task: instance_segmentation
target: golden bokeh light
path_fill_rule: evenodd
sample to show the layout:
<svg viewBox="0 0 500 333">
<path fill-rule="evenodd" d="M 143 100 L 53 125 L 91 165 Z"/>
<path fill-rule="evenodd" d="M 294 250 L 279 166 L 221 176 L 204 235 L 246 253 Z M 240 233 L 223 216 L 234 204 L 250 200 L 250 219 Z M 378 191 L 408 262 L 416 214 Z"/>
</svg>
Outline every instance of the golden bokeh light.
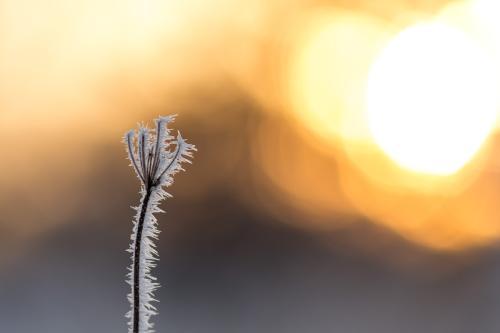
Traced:
<svg viewBox="0 0 500 333">
<path fill-rule="evenodd" d="M 293 33 L 297 36 L 296 49 L 293 53 L 289 79 L 287 81 L 290 86 L 290 98 L 297 116 L 311 131 L 329 141 L 336 141 L 340 139 L 355 140 L 369 140 L 369 131 L 364 120 L 364 86 L 371 61 L 389 35 L 386 27 L 381 20 L 367 14 L 339 10 L 330 12 L 324 11 L 309 13 L 301 25 L 302 29 Z"/>
<path fill-rule="evenodd" d="M 74 219 L 88 194 L 83 188 L 92 182 L 92 172 L 104 165 L 99 152 L 109 148 L 107 155 L 123 157 L 120 138 L 131 123 L 161 114 L 182 113 L 181 122 L 195 114 L 206 114 L 225 109 L 216 102 L 234 95 L 234 88 L 220 87 L 230 77 L 235 77 L 234 81 L 249 82 L 240 78 L 252 71 L 257 52 L 257 45 L 270 8 L 259 1 L 236 3 L 228 0 L 194 1 L 129 0 L 122 2 L 111 0 L 94 0 L 74 2 L 23 0 L 5 0 L 1 2 L 0 73 L 0 147 L 4 169 L 9 171 L 0 174 L 0 206 L 5 224 L 0 225 L 6 233 L 28 238 L 36 237 Z M 218 145 L 224 166 L 229 168 L 235 157 L 227 151 L 232 145 Z M 218 133 L 211 121 L 203 121 L 203 125 Z M 207 189 L 198 181 L 195 188 L 200 193 Z M 225 117 L 224 122 L 217 121 L 218 125 L 235 122 Z M 205 177 L 211 184 L 216 182 L 215 177 Z M 210 95 L 199 102 L 203 94 Z M 58 203 L 64 197 L 64 205 Z"/>
<path fill-rule="evenodd" d="M 495 145 L 490 138 L 497 120 L 499 90 L 496 76 L 498 65 L 494 58 L 494 49 L 473 22 L 471 1 L 446 5 L 432 12 L 405 12 L 392 19 L 383 18 L 361 11 L 353 12 L 342 10 L 306 13 L 295 29 L 295 47 L 291 53 L 290 72 L 287 81 L 298 133 L 312 149 L 296 162 L 279 164 L 282 159 L 272 152 L 261 160 L 265 172 L 273 184 L 282 190 L 281 199 L 311 218 L 306 223 L 311 228 L 339 227 L 334 216 L 362 216 L 399 234 L 405 239 L 434 249 L 455 250 L 489 243 L 500 235 L 500 229 L 495 222 L 494 202 L 499 195 L 490 182 L 491 155 Z M 331 175 L 322 171 L 320 177 L 308 177 L 304 175 L 319 175 L 320 158 L 335 160 Z M 289 157 L 298 146 L 282 147 L 282 155 Z M 296 173 L 292 174 L 290 165 L 300 165 Z M 340 186 L 336 192 L 328 187 Z"/>
<path fill-rule="evenodd" d="M 500 2 L 493 0 L 466 0 L 451 2 L 446 6 L 436 15 L 435 20 L 452 26 L 466 33 L 489 54 L 495 65 L 493 76 L 500 77 L 500 21 L 497 19 L 496 14 L 500 8 Z M 500 118 L 497 118 L 496 128 L 500 128 Z"/>
<path fill-rule="evenodd" d="M 270 210 L 277 218 L 291 224 L 321 232 L 361 220 L 385 228 L 419 244 L 435 248 L 461 248 L 488 242 L 500 236 L 494 212 L 500 195 L 493 183 L 500 178 L 483 173 L 491 168 L 496 141 L 487 138 L 495 118 L 497 90 L 495 75 L 500 78 L 500 25 L 495 18 L 496 0 L 412 2 L 363 0 L 328 4 L 255 0 L 236 2 L 227 0 L 195 1 L 132 0 L 121 3 L 111 0 L 92 0 L 75 4 L 29 0 L 5 0 L 0 14 L 3 26 L 0 61 L 0 146 L 7 168 L 23 174 L 23 187 L 11 173 L 0 174 L 0 185 L 11 198 L 31 196 L 30 207 L 20 212 L 7 202 L 3 214 L 18 223 L 8 225 L 20 231 L 22 227 L 34 234 L 68 220 L 78 208 L 80 197 L 53 214 L 58 198 L 92 176 L 93 165 L 100 165 L 100 148 L 114 145 L 132 121 L 150 118 L 151 113 L 183 113 L 179 120 L 190 122 L 207 147 L 200 149 L 199 178 L 189 189 L 189 197 L 206 193 L 226 182 L 256 207 Z M 55 176 L 64 178 L 59 187 L 49 186 Z M 42 214 L 48 216 L 44 225 L 35 218 Z M 242 165 L 251 170 L 252 180 L 242 170 Z M 421 24 L 423 18 L 441 23 Z M 19 145 L 29 150 L 20 154 Z"/>
<path fill-rule="evenodd" d="M 447 25 L 434 23 L 424 23 L 407 28 L 395 37 L 382 52 L 375 61 L 369 76 L 367 92 L 367 104 L 369 125 L 375 141 L 397 164 L 415 171 L 433 174 L 451 174 L 458 170 L 473 157 L 490 132 L 496 120 L 497 108 L 497 86 L 494 74 L 494 65 L 485 52 L 464 33 Z"/>
</svg>

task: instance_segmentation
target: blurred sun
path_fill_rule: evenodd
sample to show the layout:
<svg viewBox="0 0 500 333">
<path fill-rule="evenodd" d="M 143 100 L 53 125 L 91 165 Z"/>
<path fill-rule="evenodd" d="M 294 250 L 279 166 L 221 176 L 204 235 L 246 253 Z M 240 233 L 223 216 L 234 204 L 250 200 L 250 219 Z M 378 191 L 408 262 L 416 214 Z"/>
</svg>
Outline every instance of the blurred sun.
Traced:
<svg viewBox="0 0 500 333">
<path fill-rule="evenodd" d="M 495 124 L 497 112 L 497 86 L 494 65 L 486 53 L 467 35 L 461 31 L 445 24 L 431 23 L 421 23 L 405 29 L 388 43 L 373 64 L 367 81 L 366 100 L 368 126 L 375 142 L 391 159 L 404 168 L 421 173 L 440 175 L 453 174 L 466 164 L 480 148 Z"/>
</svg>

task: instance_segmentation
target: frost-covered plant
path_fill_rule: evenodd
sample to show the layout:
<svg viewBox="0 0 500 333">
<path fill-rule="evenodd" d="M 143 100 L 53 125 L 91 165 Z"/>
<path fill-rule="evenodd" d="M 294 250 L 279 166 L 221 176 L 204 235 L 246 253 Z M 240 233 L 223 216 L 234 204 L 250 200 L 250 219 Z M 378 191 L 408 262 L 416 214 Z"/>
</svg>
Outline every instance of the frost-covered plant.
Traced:
<svg viewBox="0 0 500 333">
<path fill-rule="evenodd" d="M 159 285 L 151 274 L 151 270 L 156 266 L 155 262 L 158 258 L 158 253 L 153 241 L 158 238 L 159 231 L 154 213 L 163 212 L 158 206 L 162 200 L 171 196 L 163 189 L 173 184 L 173 176 L 178 172 L 183 170 L 182 166 L 184 162 L 190 163 L 195 146 L 186 142 L 178 131 L 177 137 L 172 136 L 168 124 L 174 121 L 175 115 L 155 119 L 156 128 L 153 130 L 144 125 L 140 125 L 138 131 L 130 130 L 124 137 L 130 163 L 141 183 L 141 198 L 139 207 L 135 207 L 136 213 L 133 223 L 130 246 L 127 251 L 131 253 L 132 264 L 130 265 L 126 280 L 131 287 L 131 291 L 128 295 L 130 310 L 126 315 L 128 319 L 128 333 L 153 333 L 153 325 L 150 321 L 151 316 L 157 314 L 156 309 L 152 303 L 156 301 L 153 294 Z"/>
</svg>

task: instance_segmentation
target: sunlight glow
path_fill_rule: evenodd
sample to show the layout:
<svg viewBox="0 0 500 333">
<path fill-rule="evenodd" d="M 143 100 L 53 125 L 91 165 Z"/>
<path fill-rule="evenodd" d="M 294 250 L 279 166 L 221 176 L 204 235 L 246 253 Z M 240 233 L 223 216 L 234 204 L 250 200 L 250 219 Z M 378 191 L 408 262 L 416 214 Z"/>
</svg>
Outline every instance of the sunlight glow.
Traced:
<svg viewBox="0 0 500 333">
<path fill-rule="evenodd" d="M 390 42 L 375 61 L 371 69 L 367 84 L 367 115 L 370 129 L 375 141 L 384 152 L 399 165 L 413 171 L 429 174 L 444 175 L 453 174 L 466 164 L 480 148 L 495 124 L 497 108 L 497 87 L 494 66 L 487 54 L 464 33 L 459 30 L 443 24 L 433 23 L 423 23 L 405 29 Z"/>
<path fill-rule="evenodd" d="M 296 47 L 293 53 L 293 60 L 289 75 L 286 80 L 290 88 L 290 98 L 294 104 L 293 108 L 302 124 L 306 125 L 307 129 L 324 138 L 327 143 L 334 144 L 339 140 L 354 141 L 362 141 L 371 140 L 364 115 L 364 87 L 372 60 L 390 35 L 382 22 L 376 18 L 368 15 L 350 12 L 337 11 L 333 13 L 328 12 L 310 13 L 298 32 L 294 31 L 293 35 L 296 40 Z"/>
</svg>

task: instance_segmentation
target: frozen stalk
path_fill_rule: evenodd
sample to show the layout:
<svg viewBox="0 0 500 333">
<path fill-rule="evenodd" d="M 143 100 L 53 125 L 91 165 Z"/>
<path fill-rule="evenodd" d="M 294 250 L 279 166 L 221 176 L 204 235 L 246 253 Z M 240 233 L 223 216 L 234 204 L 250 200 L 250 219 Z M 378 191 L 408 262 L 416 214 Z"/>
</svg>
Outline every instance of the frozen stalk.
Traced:
<svg viewBox="0 0 500 333">
<path fill-rule="evenodd" d="M 134 169 L 141 183 L 141 199 L 139 207 L 135 207 L 136 213 L 133 223 L 133 228 L 130 245 L 127 251 L 131 253 L 132 263 L 127 274 L 127 281 L 131 287 L 131 291 L 128 295 L 131 310 L 125 315 L 128 319 L 128 333 L 149 333 L 154 332 L 150 317 L 158 312 L 152 303 L 156 301 L 153 294 L 159 285 L 151 274 L 151 270 L 155 267 L 158 256 L 154 242 L 158 237 L 159 231 L 154 213 L 163 212 L 158 206 L 163 199 L 170 196 L 164 189 L 173 183 L 173 176 L 178 172 L 183 170 L 182 166 L 184 162 L 191 163 L 192 152 L 196 150 L 195 146 L 186 142 L 178 131 L 177 137 L 172 136 L 168 125 L 175 120 L 175 115 L 161 117 L 155 120 L 155 129 L 151 129 L 144 125 L 140 125 L 138 131 L 132 130 L 126 133 L 124 140 L 128 153 L 130 164 Z"/>
</svg>

